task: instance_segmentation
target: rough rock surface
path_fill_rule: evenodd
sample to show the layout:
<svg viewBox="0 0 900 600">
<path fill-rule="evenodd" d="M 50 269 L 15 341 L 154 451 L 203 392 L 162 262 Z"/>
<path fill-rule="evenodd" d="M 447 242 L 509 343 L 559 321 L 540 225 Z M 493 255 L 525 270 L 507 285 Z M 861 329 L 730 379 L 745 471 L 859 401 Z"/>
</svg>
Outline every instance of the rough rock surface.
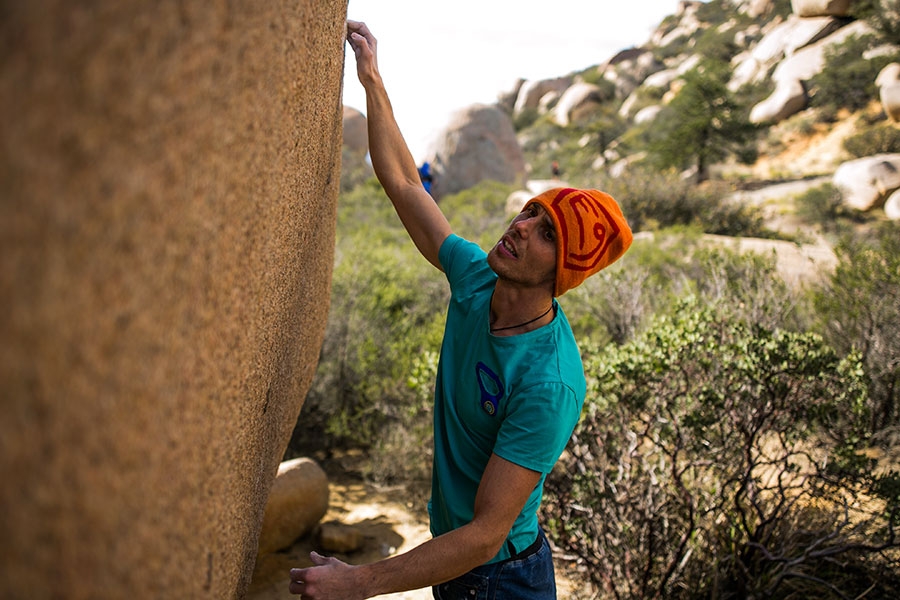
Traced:
<svg viewBox="0 0 900 600">
<path fill-rule="evenodd" d="M 315 369 L 325 326 L 333 258 L 335 206 L 340 176 L 341 81 L 346 2 L 335 0 L 238 3 L 31 0 L 4 3 L 0 23 L 0 198 L 0 387 L 3 391 L 0 420 L 0 595 L 7 599 L 57 598 L 241 598 L 250 581 L 267 495 Z"/>
<path fill-rule="evenodd" d="M 328 479 L 324 471 L 314 460 L 307 458 L 296 458 L 281 463 L 270 491 L 259 538 L 258 554 L 265 554 L 288 547 L 296 540 L 311 531 L 327 512 L 329 495 Z"/>
<path fill-rule="evenodd" d="M 427 161 L 431 163 L 434 176 L 432 195 L 437 199 L 469 188 L 484 180 L 512 183 L 521 180 L 525 173 L 525 160 L 517 139 L 510 117 L 498 107 L 476 104 L 455 113 L 437 139 L 436 145 L 429 151 Z"/>
</svg>

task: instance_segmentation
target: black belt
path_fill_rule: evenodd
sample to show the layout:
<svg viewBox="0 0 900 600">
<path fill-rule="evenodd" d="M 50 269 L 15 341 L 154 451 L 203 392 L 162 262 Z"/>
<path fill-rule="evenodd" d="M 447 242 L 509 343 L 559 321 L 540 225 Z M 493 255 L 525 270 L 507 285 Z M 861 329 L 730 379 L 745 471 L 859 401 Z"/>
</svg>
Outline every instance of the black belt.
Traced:
<svg viewBox="0 0 900 600">
<path fill-rule="evenodd" d="M 542 545 L 542 537 L 539 532 L 535 541 L 525 549 L 520 552 L 515 552 L 515 546 L 508 538 L 506 542 L 510 557 L 508 560 L 520 560 L 528 557 L 538 552 Z"/>
</svg>

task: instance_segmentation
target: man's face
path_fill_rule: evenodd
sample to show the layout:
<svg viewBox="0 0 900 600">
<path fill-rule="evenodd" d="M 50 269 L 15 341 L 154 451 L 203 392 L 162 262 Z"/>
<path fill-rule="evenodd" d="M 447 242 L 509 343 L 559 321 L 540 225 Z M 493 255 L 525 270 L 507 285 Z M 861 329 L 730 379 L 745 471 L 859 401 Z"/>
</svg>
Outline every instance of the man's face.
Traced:
<svg viewBox="0 0 900 600">
<path fill-rule="evenodd" d="M 556 233 L 553 222 L 541 205 L 533 203 L 526 207 L 512 221 L 507 230 L 488 255 L 488 263 L 501 279 L 528 287 L 541 287 L 549 285 L 550 293 L 554 290 L 556 266 Z"/>
</svg>

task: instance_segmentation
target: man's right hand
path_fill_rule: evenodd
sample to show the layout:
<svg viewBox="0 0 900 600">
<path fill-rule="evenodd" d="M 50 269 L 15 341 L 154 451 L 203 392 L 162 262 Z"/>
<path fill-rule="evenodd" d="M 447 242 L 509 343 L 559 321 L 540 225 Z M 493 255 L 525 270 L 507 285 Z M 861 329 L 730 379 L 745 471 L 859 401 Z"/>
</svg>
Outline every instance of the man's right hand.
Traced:
<svg viewBox="0 0 900 600">
<path fill-rule="evenodd" d="M 363 22 L 347 20 L 347 40 L 350 44 L 356 57 L 358 78 L 364 87 L 378 78 L 377 53 L 377 40 L 368 28 Z"/>
</svg>

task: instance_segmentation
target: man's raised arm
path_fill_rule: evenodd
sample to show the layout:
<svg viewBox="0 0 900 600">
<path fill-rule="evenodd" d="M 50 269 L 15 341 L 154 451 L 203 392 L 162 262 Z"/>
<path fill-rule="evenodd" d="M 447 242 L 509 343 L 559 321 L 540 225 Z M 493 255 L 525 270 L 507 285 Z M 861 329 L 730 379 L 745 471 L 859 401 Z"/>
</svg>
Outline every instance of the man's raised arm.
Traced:
<svg viewBox="0 0 900 600">
<path fill-rule="evenodd" d="M 366 92 L 369 151 L 375 173 L 393 204 L 402 222 L 416 246 L 425 258 L 440 270 L 438 252 L 442 243 L 451 233 L 450 225 L 432 197 L 427 193 L 421 183 L 416 165 L 396 122 L 390 101 L 377 66 L 377 41 L 363 22 L 347 21 L 347 37 L 356 57 L 358 77 Z"/>
</svg>

